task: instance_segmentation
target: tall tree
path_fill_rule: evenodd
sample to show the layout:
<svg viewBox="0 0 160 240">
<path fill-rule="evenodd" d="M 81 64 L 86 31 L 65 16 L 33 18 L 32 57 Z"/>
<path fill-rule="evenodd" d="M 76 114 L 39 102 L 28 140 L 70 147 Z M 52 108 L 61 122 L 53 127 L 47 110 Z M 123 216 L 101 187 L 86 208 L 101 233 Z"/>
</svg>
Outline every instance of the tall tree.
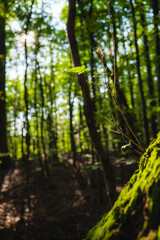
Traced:
<svg viewBox="0 0 160 240">
<path fill-rule="evenodd" d="M 155 39 L 155 43 L 156 59 L 156 70 L 158 82 L 158 92 L 160 93 L 160 41 L 158 25 L 159 21 L 159 7 L 158 5 L 159 1 L 157 0 L 152 0 L 152 5 L 154 17 L 154 23 Z M 160 106 L 160 94 L 158 96 L 159 104 Z"/>
<path fill-rule="evenodd" d="M 40 140 L 39 131 L 39 122 L 38 115 L 37 98 L 38 81 L 38 63 L 37 56 L 39 49 L 39 32 L 38 32 L 36 41 L 35 52 L 35 74 L 34 72 L 35 78 L 34 95 L 34 107 L 35 111 L 36 125 L 36 136 L 37 140 L 36 144 L 38 155 L 39 164 L 40 164 L 43 175 L 44 175 L 44 168 L 42 160 L 42 158 L 40 150 L 40 143 L 39 138 Z"/>
<path fill-rule="evenodd" d="M 146 103 L 144 93 L 142 80 L 140 68 L 140 63 L 139 50 L 138 45 L 137 30 L 137 26 L 136 22 L 134 6 L 133 5 L 132 0 L 130 0 L 131 12 L 132 14 L 133 24 L 134 40 L 136 52 L 136 64 L 138 77 L 139 89 L 141 98 L 142 108 L 143 115 L 144 127 L 145 134 L 146 140 L 147 145 L 149 142 L 149 132 L 147 114 Z"/>
<path fill-rule="evenodd" d="M 113 204 L 116 198 L 116 192 L 115 181 L 114 177 L 112 164 L 110 162 L 109 158 L 103 148 L 101 141 L 100 136 L 97 131 L 92 102 L 90 97 L 90 93 L 89 89 L 84 73 L 77 75 L 79 85 L 80 85 L 82 92 L 84 104 L 84 111 L 91 138 L 98 157 L 101 161 L 103 168 L 105 178 L 106 182 L 106 187 L 108 191 L 111 205 Z M 76 1 L 74 0 L 69 0 L 69 8 L 67 26 L 68 39 L 70 46 L 71 54 L 73 63 L 75 67 L 80 66 L 81 66 L 81 64 L 78 47 L 76 38 L 75 33 L 75 29 L 76 7 Z"/>
<path fill-rule="evenodd" d="M 73 154 L 73 157 L 74 165 L 76 165 L 77 155 L 76 145 L 75 140 L 74 134 L 73 119 L 73 112 L 74 100 L 72 98 L 72 94 L 71 89 L 72 91 L 72 84 L 70 80 L 69 87 L 69 120 L 70 136 L 71 146 L 71 150 Z"/>
<path fill-rule="evenodd" d="M 120 105 L 124 108 L 129 122 L 130 126 L 133 127 L 133 118 L 129 112 L 129 107 L 123 90 L 121 86 L 120 85 L 118 75 L 117 59 L 118 53 L 118 44 L 117 29 L 118 29 L 116 21 L 117 20 L 116 17 L 114 5 L 116 3 L 113 1 L 111 1 L 110 6 L 110 11 L 113 29 L 112 36 L 113 40 L 114 56 L 114 63 L 113 78 L 114 84 L 117 91 L 116 92 L 117 100 Z M 118 113 L 119 117 L 119 121 L 120 125 L 125 133 L 126 126 L 124 120 L 123 120 L 121 115 L 119 111 Z M 109 8 L 109 5 L 108 6 Z"/>
<path fill-rule="evenodd" d="M 157 128 L 156 117 L 155 110 L 156 102 L 154 96 L 154 84 L 152 74 L 151 62 L 150 58 L 148 42 L 148 37 L 146 32 L 146 28 L 147 26 L 145 17 L 143 9 L 143 6 L 141 6 L 141 22 L 143 29 L 143 40 L 145 48 L 144 55 L 145 55 L 145 59 L 147 68 L 147 75 L 148 73 L 147 80 L 149 92 L 149 97 L 151 98 L 151 102 L 150 103 L 151 109 L 153 109 L 151 117 L 151 124 L 153 137 L 155 138 L 157 133 Z"/>
<path fill-rule="evenodd" d="M 5 0 L 1 0 L 0 3 L 1 8 L 2 10 L 0 14 L 0 158 L 2 162 L 2 168 L 6 168 L 9 167 L 9 155 L 7 141 L 7 137 L 6 118 L 6 99 L 5 84 L 6 76 L 5 72 L 6 62 L 6 50 L 5 41 L 6 37 L 5 30 L 5 26 L 6 18 L 5 20 L 6 8 L 6 2 Z"/>
<path fill-rule="evenodd" d="M 26 164 L 26 182 L 27 200 L 29 211 L 30 209 L 30 172 L 30 166 L 29 162 L 30 150 L 30 132 L 29 115 L 29 110 L 28 93 L 28 54 L 27 37 L 30 23 L 31 19 L 33 4 L 34 4 L 34 0 L 32 0 L 30 9 L 28 10 L 27 15 L 25 27 L 25 40 L 24 44 L 25 60 L 25 66 L 24 83 L 24 92 L 25 110 L 25 114 L 26 132 L 26 143 L 27 147 Z M 23 135 L 22 136 L 23 138 Z"/>
</svg>

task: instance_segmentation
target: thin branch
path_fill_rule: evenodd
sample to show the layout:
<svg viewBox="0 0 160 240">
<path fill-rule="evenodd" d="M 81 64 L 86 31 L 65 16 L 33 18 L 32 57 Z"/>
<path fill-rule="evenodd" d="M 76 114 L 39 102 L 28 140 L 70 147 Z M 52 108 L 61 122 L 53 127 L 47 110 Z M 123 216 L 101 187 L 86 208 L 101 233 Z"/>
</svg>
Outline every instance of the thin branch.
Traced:
<svg viewBox="0 0 160 240">
<path fill-rule="evenodd" d="M 34 3 L 35 0 L 32 0 L 31 7 L 30 6 L 30 11 L 28 13 L 26 27 L 24 28 L 25 30 L 25 34 L 27 35 L 30 22 L 32 13 L 32 11 Z"/>
</svg>

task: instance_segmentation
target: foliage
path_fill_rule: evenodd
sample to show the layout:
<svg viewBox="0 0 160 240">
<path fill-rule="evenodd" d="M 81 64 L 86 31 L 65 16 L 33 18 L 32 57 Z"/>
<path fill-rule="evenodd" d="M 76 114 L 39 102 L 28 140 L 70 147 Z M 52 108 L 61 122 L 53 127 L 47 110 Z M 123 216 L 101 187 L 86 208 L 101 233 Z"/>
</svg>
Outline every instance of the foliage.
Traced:
<svg viewBox="0 0 160 240">
<path fill-rule="evenodd" d="M 81 66 L 72 68 L 67 71 L 69 72 L 73 72 L 79 74 L 77 75 L 84 73 L 86 71 L 86 67 L 83 65 Z"/>
</svg>

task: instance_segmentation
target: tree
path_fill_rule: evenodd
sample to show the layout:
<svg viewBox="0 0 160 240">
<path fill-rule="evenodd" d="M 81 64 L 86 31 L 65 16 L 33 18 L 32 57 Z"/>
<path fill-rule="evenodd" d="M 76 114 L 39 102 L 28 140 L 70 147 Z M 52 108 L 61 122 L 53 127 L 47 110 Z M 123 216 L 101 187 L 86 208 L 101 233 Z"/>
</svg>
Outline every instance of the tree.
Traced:
<svg viewBox="0 0 160 240">
<path fill-rule="evenodd" d="M 71 95 L 72 95 L 71 89 L 72 91 L 72 84 L 70 80 L 69 87 L 69 120 L 70 136 L 71 146 L 71 150 L 73 154 L 73 159 L 74 165 L 76 165 L 77 155 L 76 145 L 74 135 L 73 119 L 73 112 L 74 100 L 73 100 Z"/>
<path fill-rule="evenodd" d="M 156 137 L 157 130 L 156 115 L 154 109 L 154 108 L 156 105 L 156 101 L 154 99 L 154 83 L 153 79 L 152 74 L 151 62 L 149 53 L 148 38 L 146 31 L 146 27 L 147 27 L 146 21 L 143 8 L 145 7 L 142 4 L 141 9 L 141 22 L 143 29 L 143 40 L 145 48 L 144 55 L 145 53 L 145 58 L 147 69 L 147 75 L 148 73 L 147 79 L 149 91 L 149 96 L 151 99 L 151 104 L 150 102 L 151 109 L 153 108 L 152 114 L 151 117 L 151 121 L 152 131 L 153 137 Z"/>
<path fill-rule="evenodd" d="M 93 108 L 89 89 L 84 73 L 77 75 L 79 85 L 80 85 L 82 91 L 84 104 L 84 112 L 92 141 L 96 151 L 96 153 L 102 164 L 106 183 L 106 187 L 108 191 L 109 195 L 110 202 L 111 206 L 114 202 L 116 198 L 116 194 L 115 181 L 113 172 L 113 168 L 110 162 L 109 158 L 103 148 L 99 134 L 97 132 L 96 123 L 95 121 Z M 75 67 L 81 66 L 81 63 L 78 48 L 77 41 L 75 35 L 75 29 L 74 29 L 76 14 L 76 2 L 73 0 L 69 0 L 69 8 L 67 26 L 68 41 L 69 41 L 72 59 L 73 63 Z"/>
<path fill-rule="evenodd" d="M 1 167 L 4 168 L 8 168 L 10 165 L 10 159 L 8 150 L 7 137 L 6 118 L 6 93 L 5 84 L 6 76 L 5 72 L 6 60 L 6 49 L 5 42 L 6 36 L 5 32 L 6 18 L 5 20 L 6 12 L 6 2 L 5 0 L 1 0 L 0 3 L 1 8 L 2 10 L 0 14 L 0 59 L 0 112 L 0 151 Z"/>
<path fill-rule="evenodd" d="M 147 114 L 146 103 L 144 93 L 142 80 L 140 68 L 140 61 L 138 45 L 137 32 L 136 20 L 135 15 L 134 7 L 132 1 L 133 0 L 130 0 L 131 9 L 133 21 L 133 25 L 134 39 L 135 46 L 136 52 L 136 64 L 138 77 L 139 89 L 141 98 L 142 110 L 143 114 L 144 128 L 146 140 L 147 145 L 149 142 L 149 132 L 148 123 Z"/>
<path fill-rule="evenodd" d="M 152 3 L 153 12 L 154 16 L 153 19 L 154 17 L 154 23 L 155 39 L 155 44 L 156 60 L 156 72 L 158 81 L 157 82 L 158 90 L 160 93 L 160 41 L 158 25 L 159 21 L 159 11 L 158 0 L 153 0 Z M 159 106 L 160 104 L 160 95 L 159 97 Z"/>
</svg>

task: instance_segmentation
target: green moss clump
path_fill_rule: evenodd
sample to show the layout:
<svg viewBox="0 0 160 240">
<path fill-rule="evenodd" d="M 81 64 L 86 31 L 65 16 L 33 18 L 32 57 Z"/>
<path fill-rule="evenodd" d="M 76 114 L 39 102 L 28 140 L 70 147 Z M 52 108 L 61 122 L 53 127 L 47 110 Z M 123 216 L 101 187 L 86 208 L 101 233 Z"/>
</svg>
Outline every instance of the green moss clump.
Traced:
<svg viewBox="0 0 160 240">
<path fill-rule="evenodd" d="M 137 240 L 151 240 L 156 239 L 160 240 L 160 133 L 159 133 L 156 140 L 150 144 L 148 148 L 144 154 L 140 159 L 139 168 L 133 175 L 130 180 L 122 191 L 110 212 L 103 217 L 102 220 L 89 231 L 85 239 L 88 240 Z"/>
</svg>

